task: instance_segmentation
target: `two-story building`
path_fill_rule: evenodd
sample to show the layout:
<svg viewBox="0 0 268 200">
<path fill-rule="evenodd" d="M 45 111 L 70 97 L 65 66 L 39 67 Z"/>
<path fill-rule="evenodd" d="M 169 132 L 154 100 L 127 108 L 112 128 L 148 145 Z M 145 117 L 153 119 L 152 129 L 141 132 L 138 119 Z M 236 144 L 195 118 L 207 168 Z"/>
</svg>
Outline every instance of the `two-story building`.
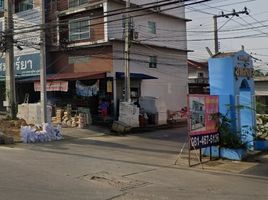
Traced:
<svg viewBox="0 0 268 200">
<path fill-rule="evenodd" d="M 208 63 L 206 62 L 199 62 L 192 60 L 188 59 L 188 78 L 189 94 L 209 94 L 209 86 L 208 67 Z"/>
</svg>

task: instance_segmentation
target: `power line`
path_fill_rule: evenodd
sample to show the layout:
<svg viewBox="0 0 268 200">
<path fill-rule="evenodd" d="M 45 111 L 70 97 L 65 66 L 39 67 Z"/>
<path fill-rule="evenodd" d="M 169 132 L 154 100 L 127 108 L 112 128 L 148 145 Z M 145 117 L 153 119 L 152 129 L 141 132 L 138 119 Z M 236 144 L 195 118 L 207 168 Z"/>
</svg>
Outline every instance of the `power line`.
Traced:
<svg viewBox="0 0 268 200">
<path fill-rule="evenodd" d="M 191 5 L 199 4 L 205 2 L 212 1 L 210 0 L 203 0 L 195 2 L 194 2 L 177 6 L 169 8 L 163 9 L 160 11 L 163 12 L 174 9 Z M 29 29 L 30 30 L 23 31 L 19 31 L 13 34 L 21 34 L 33 32 L 38 31 L 43 29 L 34 27 L 39 26 L 41 25 L 35 25 L 37 26 L 29 27 L 25 27 L 25 29 Z M 90 27 L 103 24 L 119 21 L 122 21 L 122 19 L 115 19 L 107 21 L 91 24 L 87 26 Z M 164 6 L 180 3 L 188 1 L 191 1 L 189 0 L 185 0 L 183 1 L 179 1 L 171 2 L 159 5 L 156 6 Z M 50 25 L 46 27 L 44 28 L 48 28 L 51 26 L 50 28 L 57 27 L 63 25 L 67 25 L 70 23 L 59 23 L 52 25 L 51 24 L 50 26 L 51 23 L 47 25 Z M 153 14 L 156 12 L 154 11 L 149 11 L 149 13 L 138 14 L 136 15 L 130 16 L 133 17 L 139 17 L 148 15 Z M 91 18 L 91 20 L 103 18 L 108 16 L 103 15 L 102 16 Z M 148 11 L 148 8 L 148 7 L 144 8 L 139 8 L 139 11 L 145 10 Z M 155 6 L 154 4 L 154 6 L 150 6 L 149 8 L 154 8 Z M 117 13 L 117 15 L 122 14 L 122 13 Z M 125 11 L 124 11 L 123 13 L 128 13 Z M 134 11 L 132 10 L 131 10 L 132 12 Z M 61 29 L 63 28 L 61 27 L 60 27 Z M 65 29 L 68 30 L 68 28 Z M 114 13 L 113 15 L 115 15 Z M 87 27 L 86 25 L 85 27 Z M 63 31 L 62 29 L 61 31 Z M 33 29 L 30 29 L 31 28 Z"/>
<path fill-rule="evenodd" d="M 146 7 L 138 8 L 134 8 L 129 10 L 123 9 L 119 9 L 124 11 L 115 13 L 103 15 L 96 17 L 92 17 L 91 20 L 100 19 L 107 17 L 115 16 L 125 14 L 141 11 L 150 11 L 152 13 L 157 13 L 153 10 L 149 10 L 154 8 L 159 7 L 167 6 L 175 4 L 180 4 L 186 2 L 191 1 L 193 0 L 173 0 L 172 2 L 160 1 L 166 3 L 158 4 L 157 2 L 149 3 L 147 4 L 155 4 Z M 194 2 L 187 4 L 181 5 L 177 7 L 176 8 L 188 6 L 189 5 L 193 5 L 205 2 L 212 1 L 210 0 L 200 0 L 202 1 Z M 104 22 L 95 24 L 93 25 L 103 24 L 115 21 L 120 21 L 123 19 L 118 19 L 114 20 L 110 20 L 109 22 Z M 35 26 L 25 27 L 25 29 L 26 29 L 38 27 L 41 25 L 33 25 Z M 169 10 L 176 9 L 174 8 L 166 8 L 168 9 L 164 9 L 160 10 L 161 12 Z M 66 23 L 55 23 L 56 26 L 62 25 L 66 24 Z M 132 16 L 133 17 L 140 16 L 144 16 L 149 14 L 147 13 L 148 14 L 144 14 Z M 67 23 L 68 25 L 68 19 L 64 20 L 61 20 L 62 22 L 67 21 Z M 113 11 L 107 11 L 106 13 L 115 12 Z M 24 32 L 18 32 L 18 34 L 22 33 Z"/>
<path fill-rule="evenodd" d="M 194 4 L 198 4 L 204 2 L 209 1 L 211 0 L 202 0 L 204 1 L 200 1 L 191 3 L 178 6 L 165 9 L 162 9 L 162 11 L 164 11 L 171 10 L 176 8 L 183 7 Z M 89 25 L 92 26 L 96 26 L 94 25 L 108 23 L 112 21 L 120 21 L 123 19 L 115 19 L 117 20 L 113 20 L 105 22 L 97 23 Z M 22 32 L 18 32 L 15 34 L 29 33 L 35 31 L 42 30 L 40 29 L 35 29 L 33 30 L 28 30 L 25 32 L 26 31 Z M 142 16 L 150 14 L 153 14 L 151 13 L 143 13 L 145 14 L 141 14 L 133 16 L 133 17 Z M 60 31 L 65 31 L 61 29 Z M 173 3 L 175 2 L 170 2 Z M 162 3 L 161 5 L 163 5 Z M 177 1 L 176 2 L 177 4 Z M 102 17 L 103 19 L 103 16 Z"/>
</svg>

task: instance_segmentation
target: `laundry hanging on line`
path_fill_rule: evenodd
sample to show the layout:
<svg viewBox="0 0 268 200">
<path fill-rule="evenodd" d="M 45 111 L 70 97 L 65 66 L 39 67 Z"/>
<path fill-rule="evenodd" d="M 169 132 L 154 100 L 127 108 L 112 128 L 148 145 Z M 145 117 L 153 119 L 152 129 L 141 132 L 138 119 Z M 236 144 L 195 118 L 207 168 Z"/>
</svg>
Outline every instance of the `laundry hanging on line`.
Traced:
<svg viewBox="0 0 268 200">
<path fill-rule="evenodd" d="M 80 81 L 76 81 L 76 94 L 80 96 L 88 97 L 95 96 L 98 94 L 99 90 L 99 81 L 96 81 L 96 83 L 90 86 L 85 85 Z"/>
</svg>

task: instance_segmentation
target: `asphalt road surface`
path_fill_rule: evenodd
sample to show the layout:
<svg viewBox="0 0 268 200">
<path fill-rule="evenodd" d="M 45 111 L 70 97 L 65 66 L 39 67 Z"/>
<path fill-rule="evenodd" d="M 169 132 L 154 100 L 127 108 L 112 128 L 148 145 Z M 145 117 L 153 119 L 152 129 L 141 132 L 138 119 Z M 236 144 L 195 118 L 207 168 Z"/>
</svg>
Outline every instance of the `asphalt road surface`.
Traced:
<svg viewBox="0 0 268 200">
<path fill-rule="evenodd" d="M 203 170 L 199 167 L 189 168 L 182 164 L 186 160 L 180 159 L 178 165 L 174 165 L 174 161 L 178 158 L 178 154 L 186 139 L 185 128 L 172 129 L 124 136 L 108 136 L 101 134 L 92 134 L 74 129 L 66 131 L 65 140 L 41 144 L 17 144 L 13 146 L 0 146 L 0 200 L 7 200 L 113 200 L 158 200 L 197 199 L 202 200 L 215 199 L 219 200 L 232 199 L 250 200 L 254 199 L 263 200 L 268 199 L 268 179 L 263 173 L 258 174 L 258 166 L 263 170 L 268 169 L 267 163 L 248 168 L 241 173 L 220 172 Z"/>
</svg>

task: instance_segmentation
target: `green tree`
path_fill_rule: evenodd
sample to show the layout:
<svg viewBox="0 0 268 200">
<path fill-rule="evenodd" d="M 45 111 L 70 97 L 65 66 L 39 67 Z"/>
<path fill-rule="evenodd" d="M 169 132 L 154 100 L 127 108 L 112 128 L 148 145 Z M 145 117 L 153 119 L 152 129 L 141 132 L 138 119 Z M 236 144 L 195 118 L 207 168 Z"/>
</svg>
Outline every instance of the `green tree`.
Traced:
<svg viewBox="0 0 268 200">
<path fill-rule="evenodd" d="M 259 69 L 255 70 L 254 71 L 254 76 L 257 77 L 262 77 L 266 75 Z"/>
</svg>

